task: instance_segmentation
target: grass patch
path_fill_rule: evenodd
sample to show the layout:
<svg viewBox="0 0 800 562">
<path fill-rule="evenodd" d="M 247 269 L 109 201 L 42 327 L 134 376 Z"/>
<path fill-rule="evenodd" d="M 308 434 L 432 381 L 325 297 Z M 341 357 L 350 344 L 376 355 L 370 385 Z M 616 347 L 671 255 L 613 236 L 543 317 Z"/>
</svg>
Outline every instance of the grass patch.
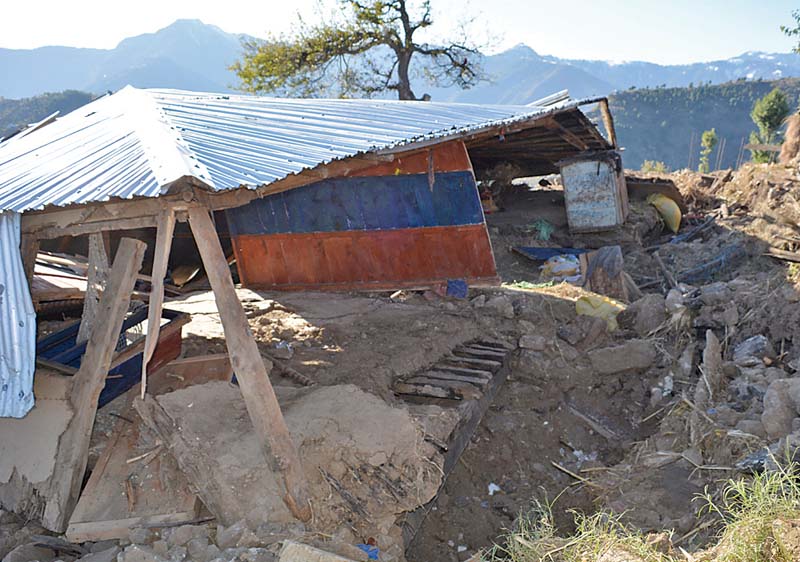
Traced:
<svg viewBox="0 0 800 562">
<path fill-rule="evenodd" d="M 566 562 L 588 562 L 592 561 L 615 562 L 671 562 L 671 558 L 661 552 L 641 533 L 625 526 L 618 517 L 603 512 L 588 516 L 574 511 L 576 529 L 572 536 L 565 538 L 558 537 L 553 522 L 551 506 L 537 503 L 532 510 L 518 517 L 514 530 L 505 535 L 502 545 L 497 545 L 490 551 L 484 554 L 482 560 L 486 562 L 536 562 L 543 561 Z"/>
<path fill-rule="evenodd" d="M 720 531 L 717 542 L 707 549 L 690 554 L 672 547 L 670 530 L 657 534 L 645 534 L 624 524 L 619 517 L 602 512 L 589 516 L 574 512 L 576 531 L 569 537 L 559 537 L 555 529 L 550 505 L 536 503 L 530 511 L 519 516 L 513 529 L 504 536 L 499 544 L 483 554 L 481 560 L 485 562 L 683 562 L 690 560 L 697 562 L 798 562 L 800 556 L 800 466 L 791 462 L 785 467 L 748 478 L 729 480 L 715 497 L 707 492 L 701 515 L 719 517 Z"/>
<path fill-rule="evenodd" d="M 704 559 L 719 562 L 794 562 L 800 559 L 800 531 L 792 534 L 790 522 L 800 520 L 800 486 L 798 479 L 800 466 L 791 462 L 787 467 L 779 467 L 772 471 L 759 474 L 750 479 L 730 480 L 723 490 L 719 500 L 706 493 L 706 510 L 716 514 L 722 519 L 723 528 L 717 545 L 707 553 L 712 556 Z"/>
</svg>

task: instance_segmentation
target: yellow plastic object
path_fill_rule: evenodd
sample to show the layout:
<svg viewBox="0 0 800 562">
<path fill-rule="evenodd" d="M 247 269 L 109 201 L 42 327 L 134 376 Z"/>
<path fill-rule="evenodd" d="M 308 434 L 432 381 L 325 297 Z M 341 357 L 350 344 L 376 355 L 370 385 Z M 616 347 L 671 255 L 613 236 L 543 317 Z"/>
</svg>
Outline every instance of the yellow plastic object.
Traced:
<svg viewBox="0 0 800 562">
<path fill-rule="evenodd" d="M 625 309 L 625 305 L 619 302 L 604 296 L 597 294 L 587 294 L 580 297 L 576 300 L 575 307 L 577 313 L 592 316 L 606 320 L 609 331 L 615 331 L 618 327 L 616 318 L 619 313 Z"/>
<path fill-rule="evenodd" d="M 647 196 L 647 202 L 655 207 L 667 226 L 673 233 L 677 233 L 680 226 L 682 215 L 680 208 L 674 200 L 660 193 L 655 193 Z"/>
</svg>

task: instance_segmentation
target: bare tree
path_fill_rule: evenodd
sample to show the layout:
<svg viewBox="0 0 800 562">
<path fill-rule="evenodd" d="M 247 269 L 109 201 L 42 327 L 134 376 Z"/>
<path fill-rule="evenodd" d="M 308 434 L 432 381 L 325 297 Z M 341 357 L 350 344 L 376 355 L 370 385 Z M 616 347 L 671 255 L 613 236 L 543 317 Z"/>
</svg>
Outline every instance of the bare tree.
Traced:
<svg viewBox="0 0 800 562">
<path fill-rule="evenodd" d="M 479 47 L 468 40 L 462 28 L 462 38 L 435 45 L 416 41 L 415 34 L 433 25 L 430 0 L 424 0 L 415 7 L 404 0 L 339 0 L 343 15 L 341 21 L 308 25 L 299 17 L 296 33 L 286 36 L 271 37 L 266 40 L 249 40 L 244 43 L 245 53 L 242 60 L 231 66 L 241 80 L 240 88 L 251 93 L 271 93 L 307 97 L 330 95 L 343 97 L 370 96 L 387 91 L 396 91 L 400 100 L 419 100 L 412 88 L 412 70 L 415 63 L 419 65 L 420 74 L 429 85 L 445 87 L 455 85 L 467 89 L 483 79 Z"/>
</svg>

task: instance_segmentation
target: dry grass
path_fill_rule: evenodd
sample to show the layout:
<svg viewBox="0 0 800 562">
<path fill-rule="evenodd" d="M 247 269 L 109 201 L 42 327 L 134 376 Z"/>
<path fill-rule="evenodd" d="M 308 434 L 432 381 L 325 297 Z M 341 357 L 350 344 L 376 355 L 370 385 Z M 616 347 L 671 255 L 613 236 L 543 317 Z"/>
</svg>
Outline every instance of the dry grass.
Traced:
<svg viewBox="0 0 800 562">
<path fill-rule="evenodd" d="M 538 503 L 527 513 L 520 515 L 513 530 L 505 535 L 501 543 L 482 555 L 483 562 L 722 562 L 795 562 L 800 560 L 800 466 L 789 462 L 786 468 L 780 468 L 748 478 L 728 481 L 717 496 L 705 495 L 706 504 L 702 511 L 718 516 L 721 530 L 716 544 L 705 550 L 691 554 L 673 547 L 670 532 L 646 535 L 625 525 L 619 517 L 600 512 L 589 517 L 575 512 L 576 531 L 570 537 L 559 537 L 556 532 L 550 506 Z"/>
</svg>

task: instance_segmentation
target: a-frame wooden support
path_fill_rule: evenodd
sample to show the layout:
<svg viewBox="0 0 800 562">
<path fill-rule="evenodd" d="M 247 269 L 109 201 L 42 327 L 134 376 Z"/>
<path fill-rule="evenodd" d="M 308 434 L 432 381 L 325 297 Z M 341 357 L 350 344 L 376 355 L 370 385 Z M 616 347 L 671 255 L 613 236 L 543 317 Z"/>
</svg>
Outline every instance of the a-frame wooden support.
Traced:
<svg viewBox="0 0 800 562">
<path fill-rule="evenodd" d="M 236 294 L 230 271 L 215 228 L 207 208 L 192 207 L 188 211 L 189 222 L 216 300 L 231 362 L 250 417 L 264 449 L 267 459 L 285 490 L 283 500 L 295 517 L 302 521 L 310 520 L 311 512 L 306 483 L 298 453 L 290 435 L 268 375 L 268 371 L 248 324 L 246 314 Z"/>
</svg>

